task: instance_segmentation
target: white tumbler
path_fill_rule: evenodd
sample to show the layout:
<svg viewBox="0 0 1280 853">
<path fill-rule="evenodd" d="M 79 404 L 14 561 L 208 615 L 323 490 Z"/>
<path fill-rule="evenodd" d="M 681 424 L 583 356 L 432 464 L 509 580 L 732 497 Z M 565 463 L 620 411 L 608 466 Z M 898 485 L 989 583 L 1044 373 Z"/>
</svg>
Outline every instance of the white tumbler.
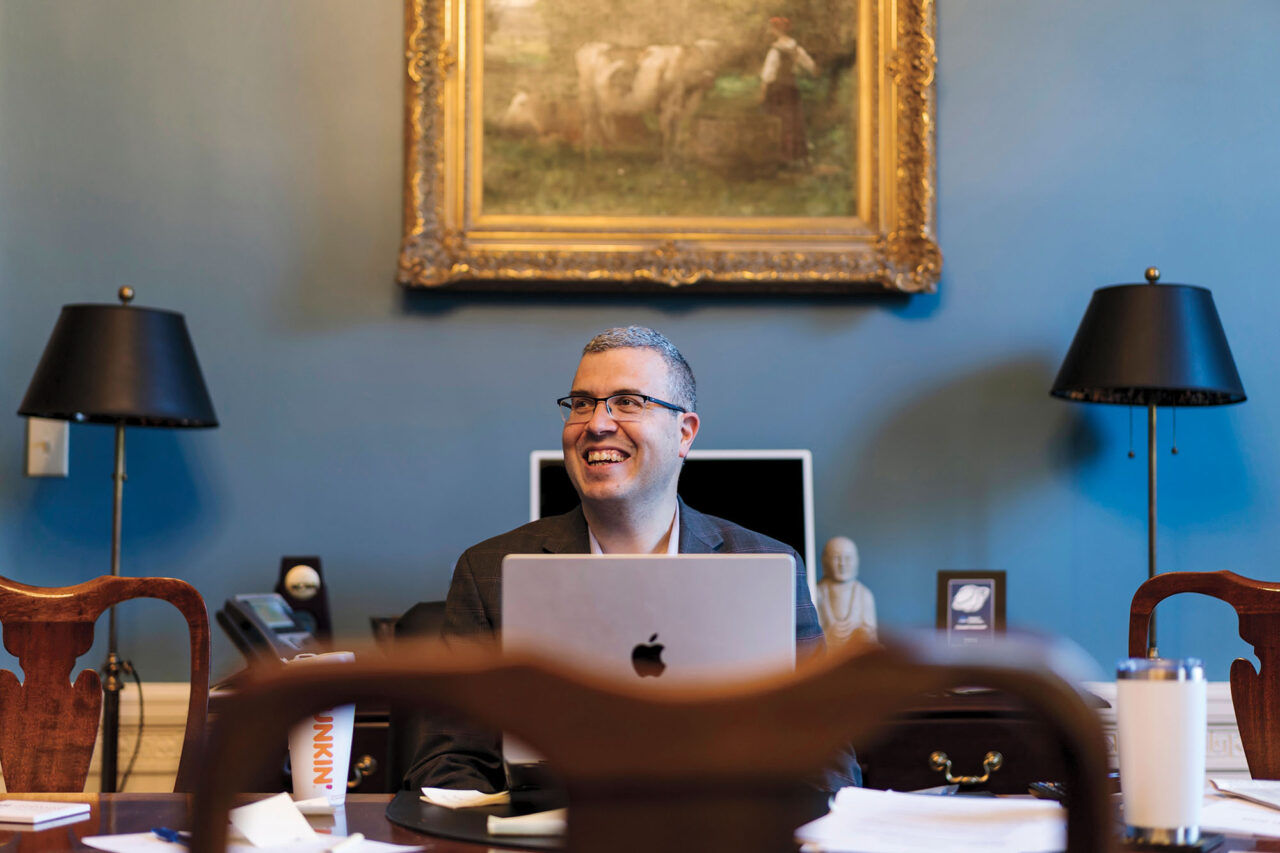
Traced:
<svg viewBox="0 0 1280 853">
<path fill-rule="evenodd" d="M 297 800 L 326 797 L 330 804 L 337 806 L 345 802 L 353 734 L 355 705 L 348 704 L 311 715 L 298 723 L 290 730 L 289 749 L 293 786 L 293 798 Z M 285 662 L 290 666 L 326 663 L 354 663 L 354 654 L 350 652 L 332 652 L 319 654 L 300 654 Z"/>
<path fill-rule="evenodd" d="M 1127 838 L 1147 844 L 1192 845 L 1199 841 L 1201 808 L 1204 796 L 1207 716 L 1206 685 L 1202 663 L 1197 659 L 1132 658 L 1118 662 L 1116 706 L 1119 771 Z"/>
</svg>

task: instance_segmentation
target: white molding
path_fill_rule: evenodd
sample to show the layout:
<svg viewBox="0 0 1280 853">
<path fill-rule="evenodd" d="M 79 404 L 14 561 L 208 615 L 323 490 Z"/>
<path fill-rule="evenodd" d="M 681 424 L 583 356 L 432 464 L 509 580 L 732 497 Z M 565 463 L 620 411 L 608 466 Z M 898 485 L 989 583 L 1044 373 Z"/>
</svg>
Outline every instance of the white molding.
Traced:
<svg viewBox="0 0 1280 853">
<path fill-rule="evenodd" d="M 1237 726 L 1228 682 L 1208 682 L 1207 687 L 1207 714 L 1206 773 L 1216 776 L 1249 778 L 1247 762 Z M 1099 710 L 1107 746 L 1109 763 L 1114 768 L 1117 764 L 1115 714 L 1116 686 L 1114 682 L 1086 682 L 1084 688 L 1108 702 L 1110 706 Z"/>
</svg>

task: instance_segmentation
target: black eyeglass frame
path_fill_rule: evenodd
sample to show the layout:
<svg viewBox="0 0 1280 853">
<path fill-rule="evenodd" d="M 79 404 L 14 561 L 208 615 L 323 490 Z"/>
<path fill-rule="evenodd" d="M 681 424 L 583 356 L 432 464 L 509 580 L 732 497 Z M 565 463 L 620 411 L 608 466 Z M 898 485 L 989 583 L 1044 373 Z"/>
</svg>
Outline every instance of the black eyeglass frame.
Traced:
<svg viewBox="0 0 1280 853">
<path fill-rule="evenodd" d="M 602 401 L 605 405 L 607 414 L 616 421 L 617 417 L 613 412 L 610 401 L 622 397 L 629 397 L 638 398 L 644 401 L 646 410 L 651 403 L 679 413 L 688 413 L 687 409 L 672 403 L 647 395 L 627 392 L 623 392 L 603 397 L 593 397 L 586 395 L 569 395 L 557 399 L 557 403 L 565 423 L 569 423 L 572 416 L 572 411 L 569 401 L 576 399 L 593 401 L 592 415 L 582 422 L 589 421 L 595 410 Z"/>
</svg>

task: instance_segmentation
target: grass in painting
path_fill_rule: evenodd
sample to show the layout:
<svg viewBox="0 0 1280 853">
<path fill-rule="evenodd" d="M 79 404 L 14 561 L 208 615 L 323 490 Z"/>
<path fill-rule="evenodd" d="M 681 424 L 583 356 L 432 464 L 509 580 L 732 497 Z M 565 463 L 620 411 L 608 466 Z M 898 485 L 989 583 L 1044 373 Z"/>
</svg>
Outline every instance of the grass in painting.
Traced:
<svg viewBox="0 0 1280 853">
<path fill-rule="evenodd" d="M 567 144 L 496 137 L 486 140 L 484 212 L 519 215 L 680 216 L 819 216 L 849 215 L 852 203 L 848 171 L 820 174 L 815 169 L 782 169 L 772 175 L 753 177 L 734 176 L 691 162 L 665 168 L 658 154 L 640 149 L 594 153 L 589 159 L 581 150 Z"/>
</svg>

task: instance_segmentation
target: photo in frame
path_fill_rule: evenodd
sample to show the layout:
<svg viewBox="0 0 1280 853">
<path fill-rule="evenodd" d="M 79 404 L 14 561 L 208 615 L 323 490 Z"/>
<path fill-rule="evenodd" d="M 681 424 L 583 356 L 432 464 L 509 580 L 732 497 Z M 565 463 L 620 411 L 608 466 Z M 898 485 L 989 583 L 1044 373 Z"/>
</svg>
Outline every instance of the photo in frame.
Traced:
<svg viewBox="0 0 1280 853">
<path fill-rule="evenodd" d="M 825 293 L 934 290 L 942 258 L 934 236 L 934 9 L 931 0 L 662 0 L 637 5 L 598 0 L 405 0 L 407 53 L 404 221 L 398 279 L 409 286 L 458 290 L 549 291 L 665 291 L 679 286 L 702 292 Z"/>
<path fill-rule="evenodd" d="M 937 576 L 937 629 L 944 632 L 947 645 L 967 645 L 989 642 L 1005 631 L 1006 585 L 1006 571 L 938 571 Z"/>
</svg>

